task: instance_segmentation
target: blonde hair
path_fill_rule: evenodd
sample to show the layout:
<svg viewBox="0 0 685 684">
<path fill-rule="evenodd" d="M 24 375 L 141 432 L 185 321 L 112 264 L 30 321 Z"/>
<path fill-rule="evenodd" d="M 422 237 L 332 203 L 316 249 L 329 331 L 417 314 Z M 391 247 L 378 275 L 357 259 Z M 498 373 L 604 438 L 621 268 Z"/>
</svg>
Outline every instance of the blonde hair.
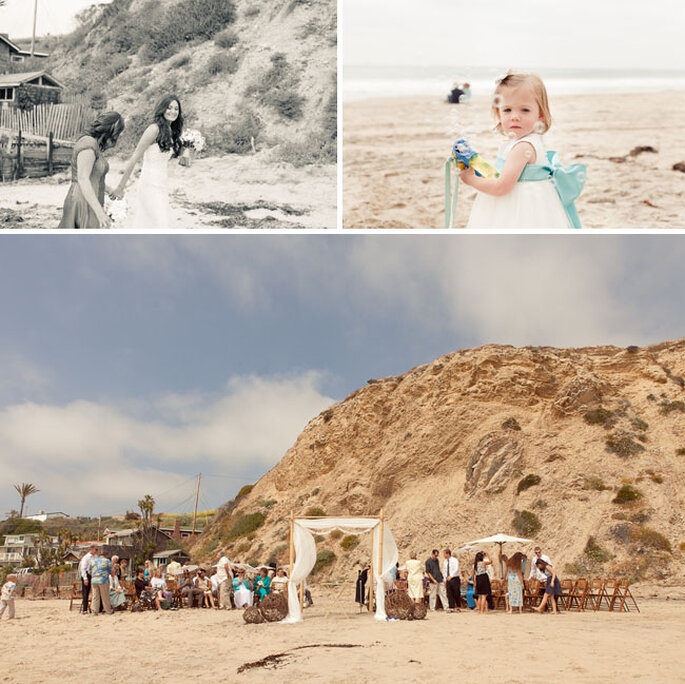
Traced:
<svg viewBox="0 0 685 684">
<path fill-rule="evenodd" d="M 535 97 L 536 103 L 542 116 L 542 122 L 545 129 L 541 133 L 546 133 L 551 127 L 552 119 L 545 86 L 541 78 L 535 74 L 514 73 L 510 72 L 497 81 L 494 96 L 500 95 L 503 88 L 510 88 L 529 87 L 532 91 Z M 499 119 L 499 109 L 493 102 L 492 111 L 494 116 L 497 121 L 496 130 L 502 132 L 501 123 Z"/>
</svg>

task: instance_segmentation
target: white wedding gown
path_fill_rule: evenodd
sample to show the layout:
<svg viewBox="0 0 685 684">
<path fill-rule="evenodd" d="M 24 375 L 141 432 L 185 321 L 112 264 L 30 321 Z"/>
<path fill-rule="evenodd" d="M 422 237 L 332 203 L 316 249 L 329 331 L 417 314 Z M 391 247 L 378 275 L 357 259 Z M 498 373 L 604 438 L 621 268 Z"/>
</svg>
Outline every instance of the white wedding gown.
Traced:
<svg viewBox="0 0 685 684">
<path fill-rule="evenodd" d="M 168 193 L 168 162 L 171 156 L 171 151 L 162 152 L 157 143 L 152 143 L 144 153 L 141 174 L 133 193 L 131 200 L 128 227 L 132 229 L 170 229 L 170 219 Z"/>
</svg>

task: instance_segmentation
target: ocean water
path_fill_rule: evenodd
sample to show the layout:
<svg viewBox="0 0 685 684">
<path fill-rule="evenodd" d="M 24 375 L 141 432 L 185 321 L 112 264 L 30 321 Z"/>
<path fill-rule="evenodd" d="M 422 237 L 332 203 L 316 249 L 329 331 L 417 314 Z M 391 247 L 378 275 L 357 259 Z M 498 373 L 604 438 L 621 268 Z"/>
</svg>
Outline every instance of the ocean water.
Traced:
<svg viewBox="0 0 685 684">
<path fill-rule="evenodd" d="M 470 82 L 473 95 L 492 95 L 496 80 L 505 74 L 507 70 L 487 67 L 411 66 L 373 66 L 343 65 L 343 95 L 345 101 L 392 97 L 425 96 L 446 97 L 454 82 Z M 520 69 L 538 73 L 543 79 L 550 95 L 597 93 L 627 93 L 675 90 L 685 90 L 685 71 L 657 70 L 607 70 L 535 69 Z"/>
</svg>

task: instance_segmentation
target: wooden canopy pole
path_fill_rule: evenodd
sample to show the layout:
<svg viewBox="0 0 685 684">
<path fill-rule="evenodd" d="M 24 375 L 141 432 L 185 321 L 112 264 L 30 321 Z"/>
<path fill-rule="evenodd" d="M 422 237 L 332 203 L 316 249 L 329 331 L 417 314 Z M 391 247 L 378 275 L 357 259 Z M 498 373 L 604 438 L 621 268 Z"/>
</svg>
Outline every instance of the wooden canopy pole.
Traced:
<svg viewBox="0 0 685 684">
<path fill-rule="evenodd" d="M 371 612 L 373 608 L 374 584 L 374 554 L 373 533 L 371 539 L 371 553 L 370 576 L 369 599 L 369 604 L 368 608 Z"/>
</svg>

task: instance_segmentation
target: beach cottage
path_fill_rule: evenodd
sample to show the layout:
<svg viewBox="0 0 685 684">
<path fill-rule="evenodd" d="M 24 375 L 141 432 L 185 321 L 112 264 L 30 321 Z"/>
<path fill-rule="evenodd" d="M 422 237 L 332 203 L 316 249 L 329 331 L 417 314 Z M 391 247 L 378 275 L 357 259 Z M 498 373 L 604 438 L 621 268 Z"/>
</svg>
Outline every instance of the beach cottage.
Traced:
<svg viewBox="0 0 685 684">
<path fill-rule="evenodd" d="M 0 73 L 10 71 L 12 64 L 21 63 L 28 59 L 44 59 L 49 56 L 47 53 L 26 51 L 10 40 L 8 34 L 0 33 Z"/>
<path fill-rule="evenodd" d="M 24 108 L 27 101 L 31 104 L 60 103 L 64 86 L 56 79 L 43 70 L 34 72 L 10 73 L 0 73 L 0 105 L 16 106 Z"/>
</svg>

